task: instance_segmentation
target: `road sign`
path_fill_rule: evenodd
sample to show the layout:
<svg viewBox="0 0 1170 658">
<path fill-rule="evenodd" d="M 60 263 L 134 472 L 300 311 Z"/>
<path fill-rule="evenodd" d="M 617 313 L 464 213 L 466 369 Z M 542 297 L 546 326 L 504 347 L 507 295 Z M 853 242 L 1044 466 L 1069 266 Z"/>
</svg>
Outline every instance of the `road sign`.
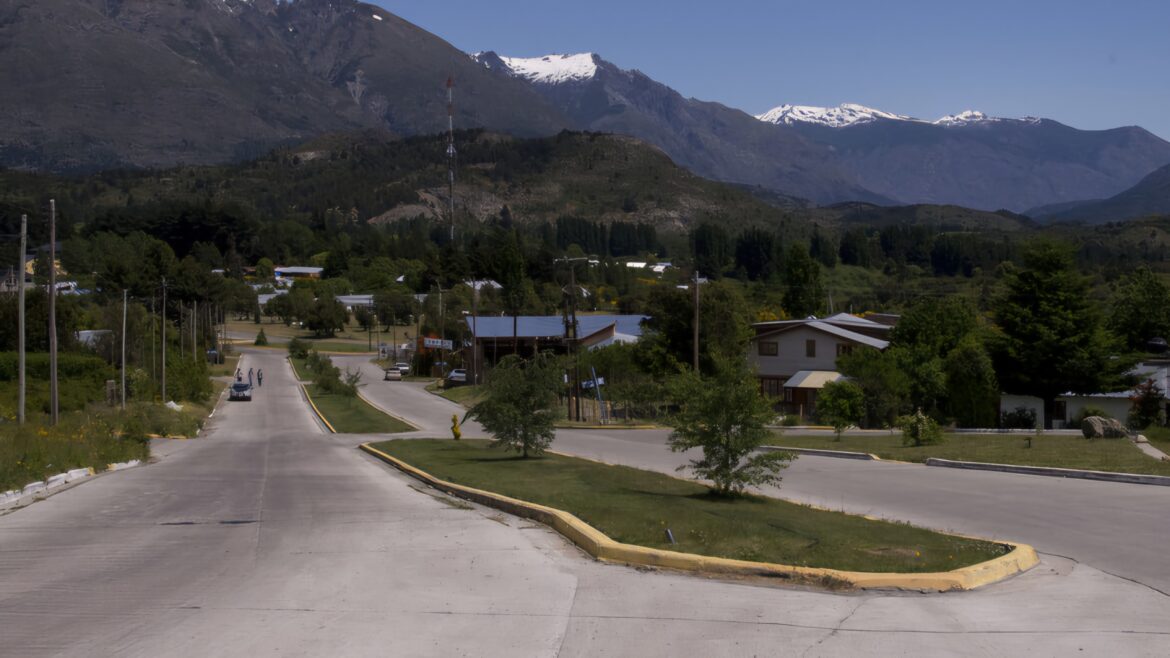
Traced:
<svg viewBox="0 0 1170 658">
<path fill-rule="evenodd" d="M 434 348 L 447 350 L 449 351 L 453 349 L 453 341 L 449 340 L 443 340 L 435 338 L 424 338 L 424 347 L 429 348 Z"/>
</svg>

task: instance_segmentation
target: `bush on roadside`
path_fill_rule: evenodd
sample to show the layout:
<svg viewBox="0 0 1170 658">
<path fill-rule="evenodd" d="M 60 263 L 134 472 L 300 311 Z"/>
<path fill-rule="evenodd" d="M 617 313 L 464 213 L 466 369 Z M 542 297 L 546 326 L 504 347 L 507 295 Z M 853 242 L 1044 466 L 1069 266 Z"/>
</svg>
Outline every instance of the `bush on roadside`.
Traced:
<svg viewBox="0 0 1170 658">
<path fill-rule="evenodd" d="M 1001 429 L 1024 429 L 1031 430 L 1036 428 L 1036 424 L 1037 418 L 1034 410 L 1024 407 L 1018 407 L 1011 411 L 1003 412 L 1001 416 L 1000 425 Z"/>
<path fill-rule="evenodd" d="M 254 346 L 267 346 L 269 342 L 266 336 L 265 330 L 261 328 L 256 337 L 254 341 Z"/>
<path fill-rule="evenodd" d="M 298 359 L 304 359 L 308 357 L 311 345 L 307 341 L 297 338 L 293 338 L 288 344 L 288 350 L 290 357 Z"/>
<path fill-rule="evenodd" d="M 902 431 L 902 445 L 915 447 L 943 443 L 943 432 L 936 421 L 918 409 L 914 414 L 898 418 L 898 425 Z"/>
</svg>

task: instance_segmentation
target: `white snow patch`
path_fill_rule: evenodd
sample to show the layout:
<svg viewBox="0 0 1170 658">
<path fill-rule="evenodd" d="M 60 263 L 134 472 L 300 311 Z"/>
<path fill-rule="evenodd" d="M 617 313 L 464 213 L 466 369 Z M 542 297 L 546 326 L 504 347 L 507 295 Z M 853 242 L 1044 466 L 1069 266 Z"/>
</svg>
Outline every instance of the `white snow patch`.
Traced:
<svg viewBox="0 0 1170 658">
<path fill-rule="evenodd" d="M 881 119 L 894 120 L 914 120 L 910 117 L 894 114 L 856 104 L 845 103 L 833 108 L 787 104 L 782 105 L 756 117 L 762 121 L 778 124 L 809 123 L 839 128 L 857 124 L 867 123 Z"/>
<path fill-rule="evenodd" d="M 590 79 L 597 73 L 597 66 L 593 53 L 554 54 L 536 58 L 499 57 L 514 75 L 535 83 L 556 84 Z"/>
<path fill-rule="evenodd" d="M 784 104 L 755 117 L 764 122 L 790 125 L 798 123 L 806 123 L 838 128 L 869 123 L 880 120 L 906 121 L 944 126 L 963 126 L 972 124 L 1005 121 L 1010 119 L 989 116 L 979 111 L 968 110 L 932 121 L 887 112 L 856 104 L 843 104 L 832 108 Z M 1030 123 L 1039 123 L 1040 119 L 1028 117 L 1018 120 Z"/>
</svg>

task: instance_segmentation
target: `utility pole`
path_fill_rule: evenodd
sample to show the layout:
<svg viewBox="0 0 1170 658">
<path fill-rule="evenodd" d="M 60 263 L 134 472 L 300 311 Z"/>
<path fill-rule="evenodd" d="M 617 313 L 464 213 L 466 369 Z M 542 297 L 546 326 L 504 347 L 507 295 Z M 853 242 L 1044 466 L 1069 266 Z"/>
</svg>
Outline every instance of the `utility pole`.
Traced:
<svg viewBox="0 0 1170 658">
<path fill-rule="evenodd" d="M 18 412 L 17 416 L 18 424 L 22 425 L 25 421 L 26 395 L 26 346 L 25 309 L 25 264 L 27 248 L 27 215 L 21 215 L 21 226 L 18 283 L 18 370 Z"/>
<path fill-rule="evenodd" d="M 163 403 L 167 402 L 166 373 L 166 349 L 167 343 L 166 312 L 166 292 L 167 286 L 165 276 L 162 279 L 162 303 L 160 311 L 161 357 L 161 390 Z"/>
<path fill-rule="evenodd" d="M 579 363 L 578 365 L 578 339 L 579 327 L 577 319 L 577 300 L 578 290 L 575 277 L 575 263 L 581 261 L 588 261 L 590 257 L 556 258 L 553 263 L 565 263 L 569 265 L 570 280 L 569 285 L 565 292 L 565 310 L 563 315 L 566 350 L 573 360 L 573 380 L 570 386 L 570 395 L 572 402 L 570 409 L 570 416 L 579 421 L 581 417 Z"/>
<path fill-rule="evenodd" d="M 124 411 L 126 407 L 126 342 L 127 320 L 127 311 L 128 291 L 124 289 L 123 293 L 123 315 L 122 319 L 121 354 L 121 409 Z"/>
<path fill-rule="evenodd" d="M 693 330 L 693 366 L 695 374 L 699 374 L 699 345 L 700 323 L 700 307 L 699 284 L 699 272 L 696 266 L 693 279 L 693 303 L 694 307 Z"/>
<path fill-rule="evenodd" d="M 479 355 L 477 325 L 478 305 L 478 300 L 481 281 L 476 281 L 473 289 L 472 312 L 472 331 L 473 335 L 472 340 L 472 356 L 473 384 L 477 386 L 480 382 Z"/>
<path fill-rule="evenodd" d="M 59 419 L 59 398 L 57 364 L 57 351 L 56 298 L 56 266 L 55 262 L 56 250 L 55 246 L 56 236 L 56 211 L 55 200 L 50 200 L 50 230 L 49 239 L 50 243 L 49 272 L 49 333 L 50 369 L 51 424 L 55 426 Z"/>
</svg>

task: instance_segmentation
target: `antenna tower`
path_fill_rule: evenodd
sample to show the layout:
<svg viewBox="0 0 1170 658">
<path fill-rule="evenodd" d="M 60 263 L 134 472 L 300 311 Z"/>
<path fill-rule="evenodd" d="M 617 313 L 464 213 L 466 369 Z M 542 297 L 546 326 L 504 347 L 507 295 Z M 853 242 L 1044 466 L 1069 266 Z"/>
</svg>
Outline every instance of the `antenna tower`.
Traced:
<svg viewBox="0 0 1170 658">
<path fill-rule="evenodd" d="M 450 239 L 454 243 L 455 226 L 454 203 L 454 191 L 456 160 L 457 154 L 455 144 L 453 127 L 454 121 L 454 102 L 453 95 L 455 83 L 453 76 L 449 76 L 446 83 L 448 100 L 448 137 L 447 156 L 449 172 L 448 180 L 449 186 L 449 207 Z"/>
</svg>

